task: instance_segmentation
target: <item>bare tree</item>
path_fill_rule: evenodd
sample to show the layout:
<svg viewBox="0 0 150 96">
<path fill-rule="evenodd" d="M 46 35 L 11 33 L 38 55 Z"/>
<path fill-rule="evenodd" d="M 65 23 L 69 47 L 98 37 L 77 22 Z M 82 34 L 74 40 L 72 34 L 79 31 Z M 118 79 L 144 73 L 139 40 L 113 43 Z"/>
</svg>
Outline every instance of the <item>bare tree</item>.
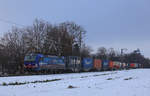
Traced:
<svg viewBox="0 0 150 96">
<path fill-rule="evenodd" d="M 0 59 L 3 55 L 3 57 L 6 57 L 5 63 L 6 67 L 11 66 L 9 65 L 15 64 L 13 69 L 19 71 L 23 70 L 23 64 L 24 56 L 29 53 L 37 53 L 53 55 L 62 55 L 64 56 L 73 55 L 73 53 L 75 45 L 79 46 L 79 49 L 81 49 L 81 45 L 83 41 L 83 36 L 84 38 L 85 31 L 81 26 L 76 24 L 73 22 L 66 22 L 58 24 L 53 25 L 50 23 L 43 20 L 40 20 L 36 19 L 33 24 L 33 25 L 27 27 L 21 28 L 14 27 L 1 38 L 0 44 L 3 45 L 3 49 L 0 50 L 2 55 L 1 55 Z"/>
<path fill-rule="evenodd" d="M 97 53 L 96 53 L 98 58 L 103 59 L 108 59 L 107 53 L 107 49 L 104 47 L 100 47 L 99 49 L 98 47 Z"/>
<path fill-rule="evenodd" d="M 114 48 L 109 48 L 108 51 L 108 56 L 109 60 L 111 60 L 116 61 L 117 55 L 117 50 L 116 52 Z"/>
<path fill-rule="evenodd" d="M 82 57 L 91 57 L 91 52 L 94 50 L 89 46 L 87 46 L 84 44 L 81 49 L 81 53 Z"/>
</svg>

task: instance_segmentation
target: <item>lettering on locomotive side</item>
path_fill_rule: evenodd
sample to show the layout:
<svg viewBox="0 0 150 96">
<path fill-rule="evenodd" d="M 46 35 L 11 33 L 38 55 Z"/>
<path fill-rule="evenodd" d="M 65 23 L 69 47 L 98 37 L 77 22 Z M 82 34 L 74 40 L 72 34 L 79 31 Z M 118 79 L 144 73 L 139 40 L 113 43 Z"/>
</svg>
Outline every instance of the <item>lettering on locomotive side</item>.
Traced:
<svg viewBox="0 0 150 96">
<path fill-rule="evenodd" d="M 90 64 L 92 63 L 91 60 L 85 60 L 85 64 L 89 65 Z"/>
<path fill-rule="evenodd" d="M 39 65 L 46 65 L 48 63 L 43 62 L 39 62 Z"/>
<path fill-rule="evenodd" d="M 53 64 L 58 62 L 57 61 L 55 58 L 53 61 L 52 59 L 52 62 Z"/>
</svg>

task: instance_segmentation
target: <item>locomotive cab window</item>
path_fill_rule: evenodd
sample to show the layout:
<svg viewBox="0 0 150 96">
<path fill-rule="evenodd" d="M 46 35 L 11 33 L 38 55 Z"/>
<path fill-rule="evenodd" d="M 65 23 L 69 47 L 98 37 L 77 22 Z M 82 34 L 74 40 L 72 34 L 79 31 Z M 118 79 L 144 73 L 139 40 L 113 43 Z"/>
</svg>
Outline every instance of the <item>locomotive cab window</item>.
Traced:
<svg viewBox="0 0 150 96">
<path fill-rule="evenodd" d="M 34 56 L 30 55 L 32 56 L 29 55 L 25 56 L 24 62 L 25 61 L 35 61 L 36 60 L 36 56 L 32 55 Z"/>
</svg>

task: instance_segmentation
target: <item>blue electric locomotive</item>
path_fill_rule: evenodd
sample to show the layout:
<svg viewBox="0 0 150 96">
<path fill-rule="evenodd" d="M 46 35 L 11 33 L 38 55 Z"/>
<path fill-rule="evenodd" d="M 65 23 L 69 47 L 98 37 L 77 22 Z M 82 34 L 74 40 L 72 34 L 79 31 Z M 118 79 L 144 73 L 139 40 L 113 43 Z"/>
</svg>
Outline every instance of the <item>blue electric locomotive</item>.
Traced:
<svg viewBox="0 0 150 96">
<path fill-rule="evenodd" d="M 37 71 L 44 70 L 64 70 L 65 68 L 65 66 L 64 57 L 53 56 L 38 54 L 28 54 L 30 55 L 26 55 L 24 61 L 24 66 L 26 70 L 33 70 Z"/>
</svg>

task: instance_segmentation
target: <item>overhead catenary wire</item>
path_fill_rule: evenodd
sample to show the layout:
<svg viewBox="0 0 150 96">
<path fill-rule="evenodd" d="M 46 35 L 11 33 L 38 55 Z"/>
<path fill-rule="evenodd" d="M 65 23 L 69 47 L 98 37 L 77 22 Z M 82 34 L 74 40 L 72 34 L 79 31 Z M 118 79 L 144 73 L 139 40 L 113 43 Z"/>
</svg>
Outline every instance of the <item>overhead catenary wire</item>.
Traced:
<svg viewBox="0 0 150 96">
<path fill-rule="evenodd" d="M 7 20 L 0 18 L 0 22 L 2 22 L 15 25 L 25 27 L 25 25 L 19 24 L 9 20 Z"/>
</svg>

